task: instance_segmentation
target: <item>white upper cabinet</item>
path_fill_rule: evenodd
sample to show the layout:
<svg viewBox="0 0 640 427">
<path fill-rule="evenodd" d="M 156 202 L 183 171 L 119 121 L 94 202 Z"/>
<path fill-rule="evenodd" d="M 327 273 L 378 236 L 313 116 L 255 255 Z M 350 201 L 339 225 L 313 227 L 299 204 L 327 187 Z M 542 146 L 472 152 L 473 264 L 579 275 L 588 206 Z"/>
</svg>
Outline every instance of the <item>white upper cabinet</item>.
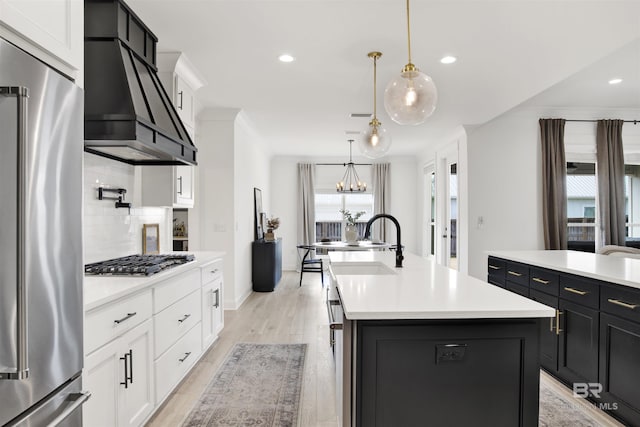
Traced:
<svg viewBox="0 0 640 427">
<path fill-rule="evenodd" d="M 194 67 L 183 53 L 166 53 L 158 52 L 157 59 L 158 75 L 188 133 L 195 140 L 196 91 L 206 83 L 204 79 Z M 172 166 L 168 167 L 156 166 L 142 166 L 142 206 L 165 206 L 177 208 L 193 208 L 195 203 L 194 196 L 195 166 Z M 198 142 L 194 141 L 195 146 Z"/>
<path fill-rule="evenodd" d="M 83 0 L 0 0 L 0 35 L 67 75 L 78 80 L 81 86 L 83 63 L 83 30 L 84 26 L 83 9 Z"/>
</svg>

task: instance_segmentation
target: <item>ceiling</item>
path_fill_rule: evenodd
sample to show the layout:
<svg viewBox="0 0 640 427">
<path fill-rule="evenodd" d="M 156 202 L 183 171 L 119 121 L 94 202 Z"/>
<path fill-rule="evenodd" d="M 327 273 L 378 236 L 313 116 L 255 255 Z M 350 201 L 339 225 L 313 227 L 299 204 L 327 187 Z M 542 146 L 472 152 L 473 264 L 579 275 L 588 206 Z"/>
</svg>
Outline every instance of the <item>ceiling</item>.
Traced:
<svg viewBox="0 0 640 427">
<path fill-rule="evenodd" d="M 275 155 L 320 156 L 348 154 L 346 130 L 363 131 L 369 119 L 348 117 L 350 113 L 371 113 L 373 109 L 373 64 L 366 54 L 376 49 L 384 54 L 378 61 L 378 117 L 394 139 L 388 155 L 413 155 L 456 131 L 460 125 L 479 125 L 538 95 L 532 105 L 593 106 L 640 108 L 640 1 L 520 0 L 411 0 L 412 62 L 435 80 L 440 98 L 435 113 L 421 126 L 398 126 L 390 120 L 383 108 L 383 90 L 389 80 L 407 63 L 406 10 L 403 0 L 130 0 L 126 1 L 159 38 L 159 51 L 183 51 L 209 82 L 196 93 L 205 108 L 242 108 L 269 150 Z M 280 53 L 292 54 L 297 59 L 288 65 L 277 60 Z M 455 55 L 459 61 L 448 66 L 438 62 L 445 55 Z M 615 76 L 625 79 L 615 87 L 606 82 Z"/>
</svg>

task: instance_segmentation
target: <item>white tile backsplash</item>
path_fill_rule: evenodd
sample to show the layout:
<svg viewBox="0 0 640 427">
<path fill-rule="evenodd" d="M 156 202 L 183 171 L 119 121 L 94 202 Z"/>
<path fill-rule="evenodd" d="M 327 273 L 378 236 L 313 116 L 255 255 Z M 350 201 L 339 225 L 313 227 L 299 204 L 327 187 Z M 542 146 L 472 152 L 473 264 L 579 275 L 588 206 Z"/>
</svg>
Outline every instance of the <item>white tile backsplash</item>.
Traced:
<svg viewBox="0 0 640 427">
<path fill-rule="evenodd" d="M 144 207 L 136 206 L 133 202 L 140 199 L 137 194 L 140 190 L 139 179 L 136 179 L 136 167 L 91 154 L 84 153 L 84 247 L 85 263 L 89 263 L 134 254 L 142 253 L 142 232 L 143 224 L 160 224 L 160 252 L 168 252 L 172 250 L 172 236 L 167 232 L 172 226 L 172 208 Z M 115 209 L 115 200 L 98 200 L 98 188 L 100 186 L 126 189 L 125 202 L 132 202 L 131 213 L 125 208 Z"/>
</svg>

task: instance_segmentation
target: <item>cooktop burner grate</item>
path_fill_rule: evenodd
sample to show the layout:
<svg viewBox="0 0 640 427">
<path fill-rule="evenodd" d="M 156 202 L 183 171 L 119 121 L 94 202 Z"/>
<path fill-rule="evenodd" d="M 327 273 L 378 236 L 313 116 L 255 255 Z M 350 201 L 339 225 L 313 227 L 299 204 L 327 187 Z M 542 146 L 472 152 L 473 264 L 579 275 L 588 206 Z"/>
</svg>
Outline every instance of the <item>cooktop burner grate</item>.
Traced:
<svg viewBox="0 0 640 427">
<path fill-rule="evenodd" d="M 170 268 L 187 263 L 195 259 L 194 255 L 190 254 L 179 255 L 173 254 L 162 254 L 158 255 L 133 255 L 89 264 L 85 265 L 85 274 L 94 275 L 151 275 Z"/>
</svg>

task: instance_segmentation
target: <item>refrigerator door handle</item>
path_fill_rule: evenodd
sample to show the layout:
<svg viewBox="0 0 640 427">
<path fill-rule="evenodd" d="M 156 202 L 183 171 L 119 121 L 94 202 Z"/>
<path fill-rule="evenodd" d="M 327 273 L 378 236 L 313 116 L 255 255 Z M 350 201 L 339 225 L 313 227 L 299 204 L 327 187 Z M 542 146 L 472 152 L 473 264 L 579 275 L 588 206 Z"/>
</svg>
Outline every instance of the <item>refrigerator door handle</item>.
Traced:
<svg viewBox="0 0 640 427">
<path fill-rule="evenodd" d="M 73 403 L 54 419 L 48 423 L 46 427 L 55 427 L 59 425 L 70 415 L 82 405 L 91 397 L 91 393 L 88 391 L 84 391 L 79 393 L 72 393 L 68 396 L 73 397 Z"/>
<path fill-rule="evenodd" d="M 17 103 L 17 118 L 18 126 L 17 130 L 18 158 L 18 204 L 17 227 L 18 237 L 17 252 L 18 256 L 17 269 L 17 287 L 16 297 L 17 303 L 16 316 L 17 320 L 16 335 L 16 370 L 9 372 L 0 372 L 0 380 L 23 380 L 29 378 L 28 357 L 28 332 L 26 268 L 26 205 L 27 137 L 27 104 L 29 93 L 29 88 L 20 86 L 0 86 L 0 96 L 15 96 Z"/>
</svg>

